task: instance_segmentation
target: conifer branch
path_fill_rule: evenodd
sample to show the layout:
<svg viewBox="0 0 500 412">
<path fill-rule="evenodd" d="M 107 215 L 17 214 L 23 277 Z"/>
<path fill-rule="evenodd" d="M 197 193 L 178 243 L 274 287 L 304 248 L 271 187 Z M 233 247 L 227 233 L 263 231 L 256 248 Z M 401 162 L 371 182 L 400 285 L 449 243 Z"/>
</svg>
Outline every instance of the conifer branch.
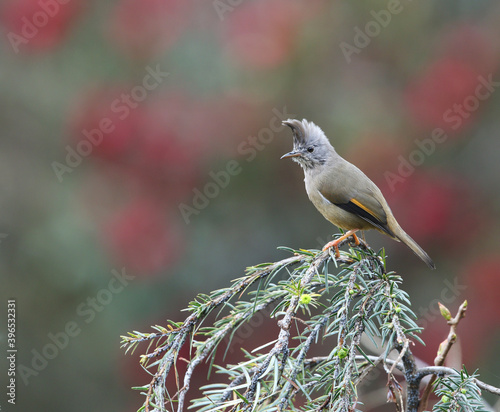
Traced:
<svg viewBox="0 0 500 412">
<path fill-rule="evenodd" d="M 434 389 L 442 398 L 437 407 L 444 412 L 449 404 L 480 406 L 479 388 L 500 395 L 500 390 L 478 380 L 477 375 L 440 366 L 418 368 L 409 347 L 419 340 L 419 332 L 407 293 L 400 288 L 403 279 L 395 273 L 386 271 L 384 252 L 376 253 L 363 242 L 337 257 L 330 251 L 282 249 L 294 255 L 274 263 L 267 263 L 247 268 L 245 276 L 238 279 L 230 287 L 199 295 L 188 305 L 189 314 L 183 322 L 168 321 L 167 326 L 155 325 L 153 333 L 132 332 L 122 338 L 122 346 L 133 352 L 140 344 L 149 343 L 146 353 L 141 356 L 141 363 L 152 375 L 151 381 L 139 389 L 146 397 L 141 411 L 186 411 L 186 401 L 196 369 L 203 363 L 209 363 L 217 373 L 226 377 L 226 383 L 211 383 L 202 388 L 202 397 L 191 401 L 191 407 L 200 412 L 231 411 L 334 411 L 349 412 L 358 410 L 359 386 L 381 363 L 387 375 L 388 399 L 394 403 L 396 410 L 416 412 L 420 403 L 419 388 L 424 376 L 432 374 L 439 378 Z M 242 348 L 243 359 L 234 365 L 225 365 L 214 361 L 218 348 L 229 349 L 240 327 L 260 313 L 276 320 L 279 332 L 264 345 L 250 352 Z M 366 354 L 361 345 L 363 335 L 380 343 L 380 353 L 375 356 Z M 186 371 L 179 377 L 177 366 L 181 349 L 189 344 L 191 348 Z M 308 358 L 309 351 L 319 344 L 325 355 Z M 167 375 L 174 373 L 176 380 L 175 388 L 166 387 Z M 396 380 L 395 369 L 402 371 L 407 389 Z M 207 326 L 206 318 L 217 308 L 217 319 Z M 333 336 L 337 344 L 320 345 L 322 341 Z M 389 355 L 394 348 L 397 352 L 396 359 L 390 359 Z M 305 404 L 296 403 L 299 395 L 305 399 Z"/>
</svg>

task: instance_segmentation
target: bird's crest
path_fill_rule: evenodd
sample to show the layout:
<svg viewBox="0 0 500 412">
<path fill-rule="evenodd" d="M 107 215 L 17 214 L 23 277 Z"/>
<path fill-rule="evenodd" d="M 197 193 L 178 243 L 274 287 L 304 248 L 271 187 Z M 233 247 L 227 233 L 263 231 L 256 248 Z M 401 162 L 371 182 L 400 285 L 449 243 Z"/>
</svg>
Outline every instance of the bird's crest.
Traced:
<svg viewBox="0 0 500 412">
<path fill-rule="evenodd" d="M 284 121 L 283 120 L 283 124 L 289 126 L 292 130 L 294 142 L 294 146 L 301 146 L 307 144 L 323 142 L 329 142 L 321 128 L 314 123 L 304 119 L 302 121 L 295 119 L 289 119 Z"/>
</svg>

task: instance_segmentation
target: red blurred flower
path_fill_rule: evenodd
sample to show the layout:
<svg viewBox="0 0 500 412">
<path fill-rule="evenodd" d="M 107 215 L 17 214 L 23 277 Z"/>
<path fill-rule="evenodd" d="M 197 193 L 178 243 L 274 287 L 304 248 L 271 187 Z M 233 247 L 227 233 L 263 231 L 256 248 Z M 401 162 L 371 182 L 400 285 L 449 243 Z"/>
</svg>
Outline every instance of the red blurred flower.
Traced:
<svg viewBox="0 0 500 412">
<path fill-rule="evenodd" d="M 270 120 L 274 115 L 271 110 L 265 112 L 253 102 L 251 102 L 241 96 L 222 96 L 203 101 L 192 102 L 190 106 L 192 121 L 186 125 L 186 131 L 193 136 L 197 136 L 199 146 L 203 147 L 204 152 L 218 158 L 227 156 L 232 157 L 236 157 L 241 155 L 238 151 L 238 147 L 241 143 L 243 139 L 247 139 L 250 133 L 256 133 L 255 127 L 263 128 L 261 121 L 267 116 Z"/>
<path fill-rule="evenodd" d="M 120 0 L 113 15 L 109 33 L 111 40 L 115 44 L 127 54 L 134 58 L 147 58 L 172 46 L 178 39 L 182 30 L 186 26 L 191 2 L 184 0 Z"/>
<path fill-rule="evenodd" d="M 138 137 L 138 126 L 144 110 L 140 107 L 126 109 L 126 105 L 121 103 L 120 96 L 127 88 L 115 86 L 96 88 L 85 95 L 77 104 L 70 118 L 70 127 L 76 146 L 80 140 L 86 140 L 92 143 L 92 155 L 110 161 L 122 160 L 134 147 L 137 143 Z"/>
<path fill-rule="evenodd" d="M 459 306 L 466 299 L 468 303 L 466 317 L 461 320 L 457 328 L 458 342 L 452 348 L 456 354 L 461 354 L 461 358 L 451 367 L 460 367 L 464 362 L 467 367 L 473 367 L 487 356 L 497 343 L 492 331 L 497 330 L 500 325 L 500 301 L 497 296 L 500 288 L 500 256 L 491 254 L 487 254 L 475 258 L 473 262 L 467 265 L 458 279 L 451 276 L 443 290 L 448 290 L 437 299 L 451 299 L 451 302 L 444 302 L 454 317 Z M 427 317 L 428 324 L 423 333 L 422 338 L 426 343 L 426 347 L 418 346 L 414 354 L 423 357 L 425 361 L 431 363 L 436 355 L 439 343 L 446 339 L 449 329 L 444 318 L 438 312 L 436 307 L 431 317 Z M 451 352 L 448 361 L 452 360 L 454 356 Z"/>
<path fill-rule="evenodd" d="M 416 121 L 425 127 L 432 128 L 440 127 L 447 131 L 459 130 L 470 123 L 475 118 L 476 110 L 463 109 L 461 114 L 457 105 L 464 106 L 464 101 L 468 98 L 474 98 L 476 89 L 480 83 L 479 78 L 480 73 L 476 68 L 462 61 L 446 57 L 433 63 L 418 77 L 408 87 L 406 95 L 409 108 Z"/>
<path fill-rule="evenodd" d="M 245 2 L 232 11 L 228 18 L 226 39 L 230 53 L 243 65 L 258 69 L 268 69 L 280 65 L 288 59 L 295 45 L 301 22 L 307 14 L 304 9 L 308 6 L 303 7 L 299 3 L 288 0 L 258 0 L 251 2 Z"/>
<path fill-rule="evenodd" d="M 479 200 L 474 196 L 473 191 L 464 179 L 450 175 L 445 175 L 441 172 L 431 173 L 414 172 L 410 177 L 406 178 L 404 182 L 396 185 L 393 193 L 386 193 L 387 199 L 396 217 L 403 228 L 418 242 L 440 244 L 440 250 L 450 250 L 454 251 L 458 248 L 470 243 L 471 239 L 478 234 L 483 222 L 480 217 L 484 215 L 480 211 L 482 207 Z"/>
<path fill-rule="evenodd" d="M 468 313 L 468 317 L 480 319 L 483 324 L 497 327 L 500 323 L 500 299 L 498 299 L 498 292 L 500 289 L 500 257 L 496 254 L 478 256 L 474 262 L 469 265 L 464 272 L 464 276 L 465 282 L 472 286 L 466 295 L 471 309 Z"/>
<path fill-rule="evenodd" d="M 138 199 L 127 205 L 123 210 L 119 211 L 105 229 L 106 240 L 112 254 L 119 264 L 124 266 L 134 272 L 145 274 L 151 274 L 173 263 L 178 259 L 183 247 L 183 240 L 181 233 L 172 220 L 168 220 L 163 206 L 159 203 L 148 200 Z"/>
<path fill-rule="evenodd" d="M 176 158 L 168 159 L 175 163 L 196 162 L 206 155 L 211 146 L 210 136 L 212 136 L 213 124 L 211 117 L 211 112 L 214 101 L 206 105 L 201 101 L 182 93 L 168 93 L 167 95 L 159 96 L 148 102 L 145 119 L 141 131 L 152 142 L 158 141 L 162 135 L 170 137 L 177 141 L 179 146 L 184 148 L 185 153 L 172 153 Z M 145 139 L 147 145 L 148 139 Z"/>
<path fill-rule="evenodd" d="M 1 11 L 1 15 L 3 23 L 9 32 L 7 36 L 14 50 L 44 51 L 53 48 L 61 42 L 83 7 L 84 2 L 80 0 L 74 0 L 61 4 L 56 0 L 48 0 L 44 1 L 38 0 L 8 0 L 3 5 Z"/>
<path fill-rule="evenodd" d="M 142 102 L 132 109 L 122 102 L 122 92 L 129 89 L 115 87 L 102 89 L 91 93 L 79 104 L 71 121 L 72 134 L 76 137 L 71 146 L 77 150 L 81 141 L 85 140 L 92 143 L 91 156 L 99 158 L 123 170 L 124 181 L 141 190 L 149 190 L 168 201 L 176 203 L 183 201 L 196 185 L 199 179 L 200 165 L 207 159 L 217 153 L 221 143 L 217 136 L 217 131 L 221 124 L 221 111 L 216 103 L 202 103 L 181 94 L 171 94 L 166 97 L 152 97 L 146 102 Z M 111 125 L 107 129 L 102 126 L 107 125 Z"/>
<path fill-rule="evenodd" d="M 500 289 L 500 256 L 491 254 L 477 257 L 474 262 L 467 266 L 463 273 L 462 282 L 469 286 L 465 293 L 468 303 L 467 316 L 460 323 L 457 331 L 463 345 L 465 360 L 474 361 L 479 358 L 481 358 L 488 347 L 496 344 L 492 331 L 497 330 L 500 325 L 500 301 L 498 298 L 498 292 Z"/>
<path fill-rule="evenodd" d="M 200 165 L 206 157 L 203 144 L 194 136 L 183 130 L 183 122 L 190 114 L 186 107 L 184 113 L 176 113 L 182 108 L 176 106 L 176 111 L 170 111 L 167 109 L 176 103 L 170 100 L 166 105 L 156 102 L 146 109 L 138 128 L 139 135 L 137 145 L 128 159 L 127 167 L 131 168 L 155 193 L 170 202 L 176 203 L 184 200 L 197 184 L 199 179 Z"/>
</svg>

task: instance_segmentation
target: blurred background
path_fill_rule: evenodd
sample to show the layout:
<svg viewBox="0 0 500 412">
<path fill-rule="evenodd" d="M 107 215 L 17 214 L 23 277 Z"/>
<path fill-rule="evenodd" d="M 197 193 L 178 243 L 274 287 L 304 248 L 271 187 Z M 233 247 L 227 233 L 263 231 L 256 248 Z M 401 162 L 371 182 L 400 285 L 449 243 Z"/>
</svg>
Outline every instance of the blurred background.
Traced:
<svg viewBox="0 0 500 412">
<path fill-rule="evenodd" d="M 339 153 L 365 171 L 381 188 L 402 226 L 434 259 L 438 268 L 433 273 L 405 247 L 378 233 L 367 233 L 367 240 L 375 249 L 386 247 L 389 268 L 402 274 L 428 346 L 415 345 L 416 356 L 431 364 L 448 330 L 436 307 L 438 299 L 454 313 L 463 299 L 470 301 L 466 319 L 459 326 L 460 339 L 449 359 L 451 366 L 480 369 L 482 380 L 499 386 L 500 274 L 500 162 L 500 5 L 494 0 L 380 1 L 371 2 L 270 0 L 241 1 L 133 0 L 86 1 L 38 0 L 3 0 L 0 4 L 0 222 L 1 324 L 5 326 L 7 298 L 17 299 L 17 410 L 88 411 L 136 411 L 144 397 L 129 388 L 150 382 L 138 365 L 140 350 L 131 355 L 120 349 L 120 335 L 133 330 L 150 331 L 150 325 L 186 318 L 181 310 L 198 293 L 225 287 L 248 266 L 289 256 L 276 247 L 319 248 L 337 232 L 311 205 L 304 190 L 302 169 L 279 156 L 292 148 L 291 132 L 279 126 L 284 117 L 308 118 L 322 127 Z M 394 410 L 385 404 L 384 378 L 367 400 L 366 410 Z M 255 327 L 249 343 L 254 348 L 270 336 Z M 1 408 L 9 411 L 5 389 L 6 373 L 2 372 Z M 2 347 L 7 346 L 2 326 Z M 2 355 L 2 371 L 8 365 Z"/>
</svg>

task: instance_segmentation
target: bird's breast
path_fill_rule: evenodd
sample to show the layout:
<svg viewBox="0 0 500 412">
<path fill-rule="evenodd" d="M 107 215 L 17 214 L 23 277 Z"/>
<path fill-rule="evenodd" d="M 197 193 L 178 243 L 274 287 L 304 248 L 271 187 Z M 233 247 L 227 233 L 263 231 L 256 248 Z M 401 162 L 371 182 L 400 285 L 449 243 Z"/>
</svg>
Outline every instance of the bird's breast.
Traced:
<svg viewBox="0 0 500 412">
<path fill-rule="evenodd" d="M 336 226 L 345 230 L 358 229 L 364 230 L 372 228 L 372 225 L 354 214 L 344 210 L 335 205 L 322 195 L 320 191 L 306 178 L 306 190 L 309 198 L 320 213 L 329 221 Z"/>
</svg>

